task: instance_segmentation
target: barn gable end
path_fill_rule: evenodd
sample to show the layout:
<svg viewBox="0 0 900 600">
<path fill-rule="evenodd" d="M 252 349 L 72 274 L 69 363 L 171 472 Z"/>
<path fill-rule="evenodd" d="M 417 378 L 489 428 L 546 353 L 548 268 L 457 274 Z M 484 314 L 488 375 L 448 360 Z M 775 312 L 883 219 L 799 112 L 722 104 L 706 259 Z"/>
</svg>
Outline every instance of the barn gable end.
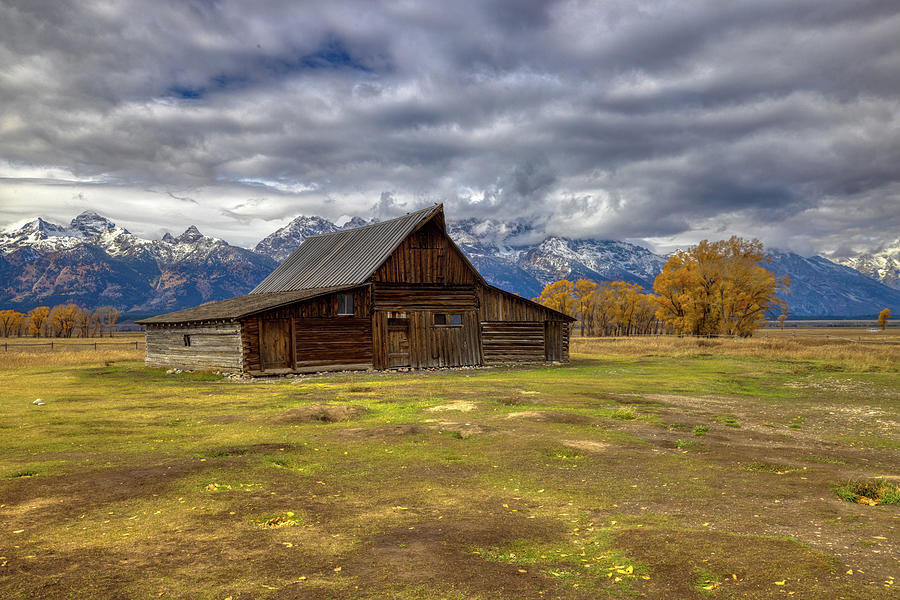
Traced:
<svg viewBox="0 0 900 600">
<path fill-rule="evenodd" d="M 147 326 L 147 365 L 237 369 L 255 375 L 328 370 L 448 367 L 510 362 L 567 361 L 570 317 L 488 285 L 447 234 L 441 205 L 389 221 L 309 238 L 248 295 L 140 321 Z M 203 328 L 209 338 L 197 345 L 177 345 L 191 331 Z"/>
</svg>

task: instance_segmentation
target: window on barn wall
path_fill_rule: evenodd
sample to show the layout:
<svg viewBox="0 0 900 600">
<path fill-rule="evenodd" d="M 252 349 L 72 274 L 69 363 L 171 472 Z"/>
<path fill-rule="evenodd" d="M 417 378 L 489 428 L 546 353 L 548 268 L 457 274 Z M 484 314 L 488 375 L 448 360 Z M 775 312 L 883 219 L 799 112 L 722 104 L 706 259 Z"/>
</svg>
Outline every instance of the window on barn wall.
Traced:
<svg viewBox="0 0 900 600">
<path fill-rule="evenodd" d="M 337 315 L 353 315 L 354 311 L 353 294 L 338 294 L 337 299 L 338 304 Z"/>
<path fill-rule="evenodd" d="M 190 347 L 191 345 L 191 336 L 187 334 L 183 336 L 184 344 L 185 347 Z"/>
<path fill-rule="evenodd" d="M 434 313 L 434 326 L 462 326 L 462 315 L 460 314 Z"/>
</svg>

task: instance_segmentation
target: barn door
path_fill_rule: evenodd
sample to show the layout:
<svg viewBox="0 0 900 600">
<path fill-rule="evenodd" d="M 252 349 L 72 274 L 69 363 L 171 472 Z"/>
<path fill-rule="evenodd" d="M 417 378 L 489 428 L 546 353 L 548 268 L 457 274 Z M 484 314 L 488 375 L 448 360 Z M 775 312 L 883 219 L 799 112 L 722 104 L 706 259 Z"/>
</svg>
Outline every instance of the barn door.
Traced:
<svg viewBox="0 0 900 600">
<path fill-rule="evenodd" d="M 291 332 L 290 319 L 279 319 L 275 320 L 261 320 L 260 341 L 262 365 L 263 370 L 288 369 L 292 368 L 291 345 Z"/>
<path fill-rule="evenodd" d="M 409 318 L 387 318 L 387 349 L 386 356 L 388 368 L 411 366 L 410 355 L 409 330 Z"/>
</svg>

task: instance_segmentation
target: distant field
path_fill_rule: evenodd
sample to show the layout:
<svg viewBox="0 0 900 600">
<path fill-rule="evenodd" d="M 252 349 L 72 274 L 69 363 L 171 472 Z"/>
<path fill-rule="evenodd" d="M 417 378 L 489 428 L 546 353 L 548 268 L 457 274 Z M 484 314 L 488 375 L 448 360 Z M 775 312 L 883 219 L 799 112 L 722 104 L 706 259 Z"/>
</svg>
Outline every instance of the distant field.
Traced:
<svg viewBox="0 0 900 600">
<path fill-rule="evenodd" d="M 141 366 L 142 350 L 118 358 L 100 351 L 0 355 L 0 598 L 189 598 L 193 599 L 306 598 L 896 598 L 900 565 L 900 506 L 847 503 L 844 483 L 882 477 L 895 489 L 900 473 L 900 346 L 757 337 L 749 340 L 654 338 L 572 340 L 572 365 L 234 382 L 206 373 L 171 374 Z"/>
</svg>

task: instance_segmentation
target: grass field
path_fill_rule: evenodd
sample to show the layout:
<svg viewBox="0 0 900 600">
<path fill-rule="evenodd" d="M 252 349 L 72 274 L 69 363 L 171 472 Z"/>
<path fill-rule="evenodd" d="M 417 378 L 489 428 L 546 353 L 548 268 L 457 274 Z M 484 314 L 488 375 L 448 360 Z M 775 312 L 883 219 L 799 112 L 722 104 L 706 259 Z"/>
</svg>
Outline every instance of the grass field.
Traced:
<svg viewBox="0 0 900 600">
<path fill-rule="evenodd" d="M 756 337 L 750 340 L 643 339 L 574 341 L 571 365 L 233 382 L 208 373 L 168 374 L 141 366 L 141 351 L 0 354 L 0 599 L 112 598 L 273 599 L 310 598 L 897 598 L 900 574 L 900 505 L 890 503 L 900 477 L 900 347 Z M 848 484 L 881 478 L 884 505 L 859 504 Z"/>
</svg>

